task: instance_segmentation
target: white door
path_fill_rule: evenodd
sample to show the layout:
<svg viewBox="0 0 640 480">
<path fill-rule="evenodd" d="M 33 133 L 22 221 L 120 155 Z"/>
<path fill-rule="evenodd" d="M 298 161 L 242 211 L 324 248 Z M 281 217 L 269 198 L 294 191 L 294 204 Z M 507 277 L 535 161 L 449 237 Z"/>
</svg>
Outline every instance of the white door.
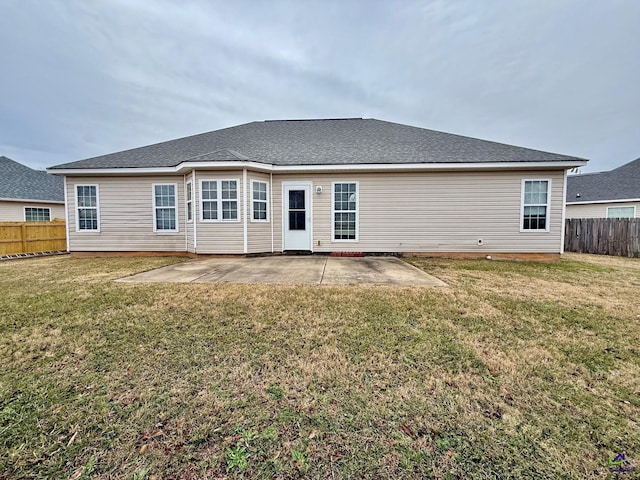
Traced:
<svg viewBox="0 0 640 480">
<path fill-rule="evenodd" d="M 312 227 L 311 204 L 311 190 L 312 186 L 310 182 L 285 182 L 283 185 L 283 250 L 287 250 L 312 251 Z"/>
</svg>

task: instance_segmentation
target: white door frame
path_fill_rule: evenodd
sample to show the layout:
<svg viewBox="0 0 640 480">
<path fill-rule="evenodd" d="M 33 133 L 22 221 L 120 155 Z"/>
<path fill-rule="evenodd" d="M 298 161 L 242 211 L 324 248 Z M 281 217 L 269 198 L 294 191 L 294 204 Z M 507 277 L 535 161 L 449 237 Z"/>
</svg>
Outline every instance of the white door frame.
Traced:
<svg viewBox="0 0 640 480">
<path fill-rule="evenodd" d="M 313 252 L 313 195 L 312 182 L 308 181 L 284 181 L 282 185 L 282 251 L 289 250 L 308 250 Z M 286 238 L 287 232 L 287 226 L 289 221 L 288 208 L 288 190 L 305 190 L 305 211 L 306 209 L 305 221 L 306 231 L 308 231 L 308 248 L 287 248 L 287 242 Z"/>
</svg>

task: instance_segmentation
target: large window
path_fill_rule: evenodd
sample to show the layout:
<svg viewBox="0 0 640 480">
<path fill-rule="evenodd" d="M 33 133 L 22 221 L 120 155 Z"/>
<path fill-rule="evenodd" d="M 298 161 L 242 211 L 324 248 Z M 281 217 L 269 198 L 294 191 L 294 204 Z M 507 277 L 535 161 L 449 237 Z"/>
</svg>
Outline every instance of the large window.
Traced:
<svg viewBox="0 0 640 480">
<path fill-rule="evenodd" d="M 201 180 L 201 221 L 238 221 L 238 180 Z"/>
<path fill-rule="evenodd" d="M 25 207 L 25 222 L 50 222 L 50 208 L 40 207 Z"/>
<path fill-rule="evenodd" d="M 159 232 L 174 232 L 178 231 L 177 222 L 177 201 L 176 203 L 177 188 L 177 184 L 153 184 L 154 196 L 154 231 Z"/>
<path fill-rule="evenodd" d="M 636 208 L 635 206 L 623 206 L 619 207 L 607 207 L 607 218 L 635 218 Z"/>
<path fill-rule="evenodd" d="M 193 183 L 189 182 L 186 185 L 186 200 L 187 220 L 188 222 L 192 222 L 193 218 L 193 209 L 192 194 L 193 196 L 192 189 L 192 184 Z"/>
<path fill-rule="evenodd" d="M 252 181 L 252 221 L 268 221 L 267 198 L 268 194 L 266 182 L 258 181 Z"/>
<path fill-rule="evenodd" d="M 333 240 L 349 240 L 356 241 L 358 238 L 358 198 L 357 183 L 333 183 Z"/>
<path fill-rule="evenodd" d="M 549 231 L 549 214 L 550 180 L 523 180 L 522 207 L 522 212 L 521 231 Z"/>
<path fill-rule="evenodd" d="M 98 185 L 76 185 L 76 227 L 77 231 L 99 231 L 99 217 L 98 194 Z"/>
</svg>

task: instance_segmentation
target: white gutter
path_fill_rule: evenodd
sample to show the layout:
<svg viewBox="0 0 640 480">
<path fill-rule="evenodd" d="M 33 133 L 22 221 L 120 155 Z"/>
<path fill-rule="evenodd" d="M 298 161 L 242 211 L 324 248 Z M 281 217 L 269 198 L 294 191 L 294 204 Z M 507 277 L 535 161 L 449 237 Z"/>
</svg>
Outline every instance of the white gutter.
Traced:
<svg viewBox="0 0 640 480">
<path fill-rule="evenodd" d="M 631 199 L 618 199 L 606 200 L 588 201 L 570 202 L 566 202 L 566 205 L 573 205 L 594 204 L 617 203 L 636 202 L 640 202 L 640 198 L 633 198 Z"/>
<path fill-rule="evenodd" d="M 0 201 L 14 202 L 23 203 L 27 202 L 30 203 L 53 204 L 62 204 L 62 205 L 66 204 L 66 200 L 60 201 L 49 200 L 37 199 L 33 199 L 11 198 L 0 198 Z"/>
<path fill-rule="evenodd" d="M 259 171 L 279 173 L 314 172 L 346 172 L 369 171 L 438 171 L 461 170 L 515 170 L 573 168 L 586 165 L 587 161 L 531 162 L 440 163 L 377 164 L 303 165 L 273 165 L 250 161 L 225 161 L 223 162 L 186 162 L 170 167 L 85 169 L 81 168 L 53 169 L 47 169 L 48 173 L 59 175 L 130 175 L 157 174 L 179 174 L 194 169 L 216 169 L 223 170 L 243 168 Z"/>
</svg>

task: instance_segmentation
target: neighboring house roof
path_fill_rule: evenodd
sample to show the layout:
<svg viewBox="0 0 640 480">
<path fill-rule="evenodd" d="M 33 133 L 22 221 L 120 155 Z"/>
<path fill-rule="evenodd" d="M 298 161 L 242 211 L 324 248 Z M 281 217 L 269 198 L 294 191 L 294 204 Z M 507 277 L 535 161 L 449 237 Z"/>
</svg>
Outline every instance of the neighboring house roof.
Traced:
<svg viewBox="0 0 640 480">
<path fill-rule="evenodd" d="M 612 170 L 605 172 L 571 175 L 567 177 L 567 190 L 566 203 L 583 203 L 609 201 L 616 201 L 632 199 L 640 199 L 640 158 Z"/>
<path fill-rule="evenodd" d="M 576 157 L 557 154 L 372 119 L 325 119 L 321 120 L 283 120 L 255 122 L 74 162 L 54 166 L 49 170 L 140 168 L 174 167 L 184 162 L 250 161 L 277 166 L 318 166 L 376 164 L 414 164 L 437 163 L 461 164 L 465 163 L 585 161 Z"/>
<path fill-rule="evenodd" d="M 32 200 L 54 202 L 64 202 L 64 179 L 41 171 L 34 170 L 4 156 L 0 156 L 0 199 Z"/>
</svg>

